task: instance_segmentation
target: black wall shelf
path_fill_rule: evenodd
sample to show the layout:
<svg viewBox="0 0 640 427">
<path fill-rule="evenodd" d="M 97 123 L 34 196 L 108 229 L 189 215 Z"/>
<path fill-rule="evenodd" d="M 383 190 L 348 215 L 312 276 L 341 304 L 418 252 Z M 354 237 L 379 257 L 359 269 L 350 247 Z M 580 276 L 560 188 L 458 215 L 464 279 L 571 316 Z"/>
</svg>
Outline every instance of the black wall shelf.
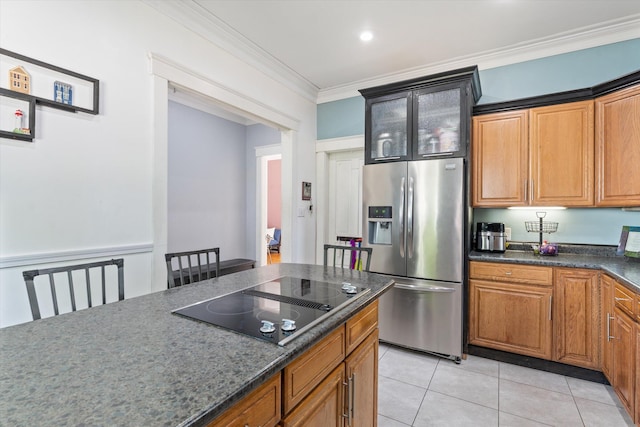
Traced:
<svg viewBox="0 0 640 427">
<path fill-rule="evenodd" d="M 47 97 L 46 91 L 53 95 L 54 90 L 53 85 L 48 87 L 36 81 L 38 91 L 34 91 L 34 78 L 31 79 L 31 93 L 27 94 L 11 90 L 4 86 L 10 83 L 5 80 L 6 74 L 0 75 L 0 79 L 4 79 L 0 85 L 0 98 L 5 97 L 12 98 L 27 102 L 29 111 L 28 117 L 30 134 L 22 134 L 0 129 L 0 138 L 6 138 L 27 141 L 33 141 L 35 133 L 35 108 L 36 104 L 69 112 L 76 113 L 80 112 L 93 115 L 99 114 L 99 80 L 94 78 L 35 59 L 4 49 L 0 47 L 0 57 L 14 58 L 6 62 L 22 66 L 29 70 L 29 65 L 38 70 L 52 83 L 59 80 L 69 83 L 69 79 L 81 85 L 84 103 L 74 104 L 78 98 L 80 87 L 76 86 L 74 90 L 74 98 L 72 104 L 66 104 Z"/>
<path fill-rule="evenodd" d="M 28 95 L 2 88 L 0 88 L 0 97 L 6 97 L 19 100 L 28 103 L 28 127 L 30 130 L 29 134 L 18 133 L 5 130 L 0 130 L 0 137 L 25 141 L 33 141 L 35 130 L 35 106 L 36 102 L 34 98 Z"/>
</svg>

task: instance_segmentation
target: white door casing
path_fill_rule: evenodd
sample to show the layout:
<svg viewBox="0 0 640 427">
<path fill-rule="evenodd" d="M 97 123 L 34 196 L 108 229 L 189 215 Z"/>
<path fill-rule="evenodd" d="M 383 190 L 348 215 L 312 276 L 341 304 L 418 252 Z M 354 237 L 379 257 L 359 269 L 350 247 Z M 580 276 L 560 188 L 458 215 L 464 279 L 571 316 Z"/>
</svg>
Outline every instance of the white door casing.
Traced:
<svg viewBox="0 0 640 427">
<path fill-rule="evenodd" d="M 364 134 L 348 137 L 323 140 L 316 142 L 316 164 L 317 200 L 315 204 L 317 208 L 316 237 L 316 264 L 323 264 L 323 246 L 325 242 L 335 241 L 336 232 L 335 217 L 331 220 L 331 212 L 341 211 L 352 212 L 348 215 L 361 215 L 362 166 L 357 179 L 353 175 L 354 162 L 358 163 L 358 159 L 364 159 Z M 339 196 L 336 190 L 331 190 L 331 183 L 337 181 L 337 173 L 332 173 L 331 168 L 335 170 L 340 169 L 340 174 L 349 176 L 349 185 L 342 186 Z M 355 223 L 359 230 L 361 221 L 360 217 L 338 220 L 342 231 L 346 224 Z M 336 202 L 336 196 L 341 200 L 348 200 L 348 207 Z M 336 167 L 337 163 L 341 163 L 341 167 Z M 353 199 L 357 199 L 357 203 L 352 203 Z"/>
</svg>

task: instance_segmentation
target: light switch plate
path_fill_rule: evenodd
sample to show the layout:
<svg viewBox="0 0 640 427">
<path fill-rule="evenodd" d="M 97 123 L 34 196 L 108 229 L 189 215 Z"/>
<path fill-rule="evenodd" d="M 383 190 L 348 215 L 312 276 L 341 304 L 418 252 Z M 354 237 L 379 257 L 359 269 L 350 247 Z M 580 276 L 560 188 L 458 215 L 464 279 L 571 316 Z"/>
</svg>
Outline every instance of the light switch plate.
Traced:
<svg viewBox="0 0 640 427">
<path fill-rule="evenodd" d="M 299 207 L 298 210 L 298 215 L 296 216 L 300 217 L 304 217 L 305 215 L 305 211 L 307 210 L 303 207 Z"/>
<path fill-rule="evenodd" d="M 511 228 L 509 227 L 505 227 L 505 233 L 506 239 L 507 241 L 511 241 Z"/>
</svg>

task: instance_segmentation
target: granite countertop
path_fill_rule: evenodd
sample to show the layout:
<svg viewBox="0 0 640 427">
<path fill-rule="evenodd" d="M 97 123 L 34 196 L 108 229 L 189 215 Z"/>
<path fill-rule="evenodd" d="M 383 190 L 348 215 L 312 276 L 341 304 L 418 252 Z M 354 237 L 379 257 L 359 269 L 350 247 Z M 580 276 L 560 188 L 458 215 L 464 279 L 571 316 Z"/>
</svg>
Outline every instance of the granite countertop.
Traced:
<svg viewBox="0 0 640 427">
<path fill-rule="evenodd" d="M 587 253 L 579 253 L 563 252 L 561 247 L 558 256 L 551 256 L 535 255 L 532 250 L 507 250 L 503 253 L 496 253 L 472 251 L 469 256 L 469 260 L 476 261 L 501 262 L 508 263 L 522 263 L 555 267 L 565 267 L 595 269 L 600 269 L 618 280 L 636 292 L 640 293 L 640 259 L 629 258 L 622 256 L 613 256 L 608 252 L 591 251 Z"/>
<path fill-rule="evenodd" d="M 152 294 L 58 316 L 0 329 L 0 412 L 3 425 L 177 426 L 200 426 L 217 416 L 262 382 L 280 370 L 295 358 L 389 288 L 394 282 L 387 277 L 370 273 L 311 265 L 275 264 Z M 371 288 L 370 292 L 283 347 L 172 314 L 171 310 L 277 278 L 287 276 L 338 283 L 345 281 Z"/>
</svg>

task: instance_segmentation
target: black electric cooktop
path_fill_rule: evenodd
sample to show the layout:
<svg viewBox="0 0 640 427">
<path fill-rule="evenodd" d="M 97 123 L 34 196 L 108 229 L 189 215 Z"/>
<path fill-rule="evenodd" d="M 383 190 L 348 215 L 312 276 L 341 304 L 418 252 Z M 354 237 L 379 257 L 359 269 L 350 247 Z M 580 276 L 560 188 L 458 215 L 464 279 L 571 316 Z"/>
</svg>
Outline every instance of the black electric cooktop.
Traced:
<svg viewBox="0 0 640 427">
<path fill-rule="evenodd" d="M 208 323 L 280 345 L 284 345 L 339 309 L 367 293 L 371 289 L 354 286 L 348 283 L 330 283 L 291 277 L 282 277 L 239 291 L 197 303 L 172 311 L 176 314 L 200 321 Z"/>
</svg>

